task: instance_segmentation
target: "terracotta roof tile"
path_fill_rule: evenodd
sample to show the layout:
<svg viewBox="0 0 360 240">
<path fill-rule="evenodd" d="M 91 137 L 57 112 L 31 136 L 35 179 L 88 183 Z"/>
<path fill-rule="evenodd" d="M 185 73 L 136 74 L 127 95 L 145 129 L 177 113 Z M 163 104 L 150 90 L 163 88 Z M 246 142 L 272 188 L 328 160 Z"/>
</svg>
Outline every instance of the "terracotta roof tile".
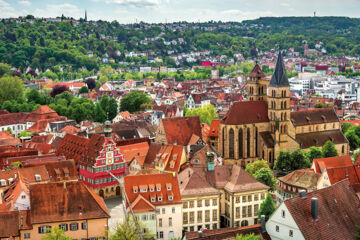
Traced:
<svg viewBox="0 0 360 240">
<path fill-rule="evenodd" d="M 198 116 L 194 116 L 192 117 L 183 117 L 171 118 L 161 119 L 161 120 L 163 124 L 166 136 L 167 142 L 170 144 L 175 144 L 187 146 L 193 134 L 197 135 L 201 138 L 202 137 L 201 130 L 200 120 Z"/>
<path fill-rule="evenodd" d="M 266 102 L 264 101 L 244 101 L 240 102 L 235 102 L 231 107 L 222 121 L 223 124 L 230 125 L 239 125 L 243 124 L 252 123 L 269 122 L 268 113 L 268 106 Z"/>
<path fill-rule="evenodd" d="M 285 176 L 279 178 L 279 181 L 283 182 L 290 185 L 299 187 L 304 188 L 310 190 L 316 190 L 317 184 L 318 181 L 321 175 L 318 173 L 313 172 L 315 171 L 311 171 L 300 169 L 302 170 L 296 170 L 290 173 Z"/>
<path fill-rule="evenodd" d="M 339 156 L 324 158 L 314 159 L 312 165 L 312 170 L 313 168 L 316 173 L 321 173 L 327 169 L 332 168 L 344 167 L 348 167 L 353 166 L 352 160 L 350 155 L 345 155 L 343 156 Z"/>
<path fill-rule="evenodd" d="M 56 221 L 65 221 L 85 219 L 108 218 L 109 214 L 102 199 L 85 186 L 82 182 L 75 181 L 77 182 L 58 183 L 36 184 L 30 186 L 31 212 L 31 220 L 33 224 L 38 223 L 44 223 Z"/>
<path fill-rule="evenodd" d="M 133 160 L 134 157 L 145 157 L 147 154 L 149 149 L 149 145 L 148 142 L 139 142 L 141 143 L 137 143 L 128 145 L 119 146 L 120 152 L 124 154 L 125 161 L 128 162 L 132 160 Z"/>
<path fill-rule="evenodd" d="M 218 137 L 218 133 L 219 127 L 221 120 L 212 120 L 210 127 L 209 133 L 208 136 L 214 137 Z"/>
<path fill-rule="evenodd" d="M 159 174 L 138 175 L 130 176 L 125 176 L 124 179 L 125 190 L 130 202 L 133 203 L 137 199 L 138 195 L 142 195 L 145 199 L 155 206 L 164 205 L 181 204 L 181 197 L 177 178 L 177 174 L 165 173 Z M 156 187 L 152 193 L 149 188 L 146 192 L 140 192 L 134 193 L 133 188 L 135 186 L 145 185 L 143 184 L 151 185 L 149 184 L 154 184 Z M 150 195 L 155 194 L 163 197 L 161 201 L 155 200 L 155 202 L 151 202 Z M 167 191 L 166 184 L 171 182 L 172 189 Z M 170 191 L 173 195 L 173 200 L 169 200 L 167 196 Z M 160 186 L 161 190 L 157 191 L 158 186 Z"/>
<path fill-rule="evenodd" d="M 351 188 L 348 181 L 344 180 L 326 188 L 308 193 L 305 200 L 300 197 L 296 197 L 285 201 L 284 203 L 290 212 L 305 239 L 353 239 L 356 231 L 355 225 L 360 223 L 360 203 L 359 199 Z M 311 200 L 314 196 L 318 199 L 318 221 L 315 221 L 311 213 Z"/>
</svg>

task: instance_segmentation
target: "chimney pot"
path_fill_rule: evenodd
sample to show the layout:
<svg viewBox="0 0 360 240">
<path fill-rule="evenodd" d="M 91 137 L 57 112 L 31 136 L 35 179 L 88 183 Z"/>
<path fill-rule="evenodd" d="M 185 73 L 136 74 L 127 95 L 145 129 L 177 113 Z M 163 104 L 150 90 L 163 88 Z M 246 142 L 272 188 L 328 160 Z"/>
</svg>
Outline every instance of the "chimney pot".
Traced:
<svg viewBox="0 0 360 240">
<path fill-rule="evenodd" d="M 261 223 L 261 229 L 263 233 L 266 232 L 265 221 L 265 215 L 261 215 L 261 221 L 260 219 Z"/>
<path fill-rule="evenodd" d="M 304 190 L 300 190 L 300 193 L 301 199 L 306 199 L 306 191 Z"/>
<path fill-rule="evenodd" d="M 202 237 L 202 230 L 199 230 L 198 232 L 198 236 L 199 238 Z"/>
<path fill-rule="evenodd" d="M 316 197 L 312 198 L 311 199 L 311 213 L 315 221 L 318 221 L 318 198 L 314 198 Z"/>
</svg>

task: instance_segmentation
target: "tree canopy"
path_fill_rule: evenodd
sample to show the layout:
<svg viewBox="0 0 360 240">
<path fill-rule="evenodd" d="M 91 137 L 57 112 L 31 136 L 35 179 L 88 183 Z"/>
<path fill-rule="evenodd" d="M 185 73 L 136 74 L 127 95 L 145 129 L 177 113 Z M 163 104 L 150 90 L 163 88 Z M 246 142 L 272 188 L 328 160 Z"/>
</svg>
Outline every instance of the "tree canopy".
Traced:
<svg viewBox="0 0 360 240">
<path fill-rule="evenodd" d="M 325 158 L 329 157 L 333 157 L 338 156 L 338 153 L 333 142 L 329 140 L 324 144 L 324 145 L 322 149 L 323 155 Z"/>
<path fill-rule="evenodd" d="M 270 194 L 267 194 L 267 195 L 264 201 L 261 203 L 260 208 L 258 212 L 258 217 L 259 221 L 261 219 L 261 215 L 265 215 L 265 220 L 268 221 L 268 220 L 271 215 L 275 210 L 276 208 L 273 200 Z"/>
<path fill-rule="evenodd" d="M 280 151 L 278 156 L 275 162 L 274 169 L 279 170 L 292 171 L 294 170 L 307 168 L 311 165 L 306 153 L 302 150 L 298 149 L 291 153 L 286 151 Z"/>
<path fill-rule="evenodd" d="M 122 223 L 118 223 L 113 234 L 110 235 L 109 239 L 112 240 L 116 240 L 120 239 L 127 240 L 141 240 L 152 239 L 156 238 L 148 232 L 150 231 L 140 222 L 139 221 L 135 222 L 133 217 L 131 215 L 127 215 L 123 222 Z"/>
<path fill-rule="evenodd" d="M 3 103 L 8 100 L 11 101 L 11 100 L 15 100 L 22 97 L 23 96 L 24 86 L 22 81 L 17 77 L 16 77 L 5 76 L 0 78 L 0 104 L 4 104 Z"/>
<path fill-rule="evenodd" d="M 120 111 L 128 111 L 131 113 L 135 112 L 140 110 L 140 106 L 143 104 L 150 103 L 151 99 L 144 93 L 135 92 L 131 92 L 131 93 L 121 99 L 120 106 Z"/>
<path fill-rule="evenodd" d="M 209 104 L 203 107 L 199 108 L 196 108 L 192 110 L 187 109 L 185 116 L 199 116 L 200 120 L 201 123 L 205 123 L 209 125 L 210 127 L 212 120 L 219 118 L 216 112 L 216 108 L 213 105 Z"/>
<path fill-rule="evenodd" d="M 254 175 L 253 175 L 256 180 L 268 186 L 269 186 L 271 191 L 275 191 L 276 189 L 276 179 L 274 178 L 272 170 L 268 168 L 262 168 L 257 171 L 256 171 Z"/>
</svg>

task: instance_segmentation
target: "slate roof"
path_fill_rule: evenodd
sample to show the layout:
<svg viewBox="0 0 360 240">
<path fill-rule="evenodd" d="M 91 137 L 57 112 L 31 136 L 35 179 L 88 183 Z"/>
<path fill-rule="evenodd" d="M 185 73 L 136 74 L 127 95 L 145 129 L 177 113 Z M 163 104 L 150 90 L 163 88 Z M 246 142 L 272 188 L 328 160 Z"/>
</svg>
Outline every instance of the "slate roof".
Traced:
<svg viewBox="0 0 360 240">
<path fill-rule="evenodd" d="M 318 109 L 305 110 L 301 111 L 291 112 L 291 120 L 294 126 L 302 126 L 316 124 L 328 123 L 335 122 L 339 122 L 339 120 L 333 108 L 320 108 Z"/>
<path fill-rule="evenodd" d="M 274 72 L 270 81 L 270 82 L 269 86 L 274 87 L 288 87 L 289 85 L 289 84 L 286 71 L 283 60 L 281 51 L 279 51 L 279 52 L 275 68 Z"/>
<path fill-rule="evenodd" d="M 106 218 L 110 217 L 103 199 L 95 194 L 80 181 L 73 182 L 59 183 L 36 184 L 30 186 L 31 216 L 31 220 L 33 224 L 63 221 L 73 221 L 85 219 L 89 219 Z"/>
<path fill-rule="evenodd" d="M 166 136 L 167 142 L 170 144 L 176 144 L 186 146 L 189 142 L 193 134 L 197 135 L 201 138 L 202 137 L 200 120 L 198 116 L 194 116 L 190 117 L 183 117 L 169 118 L 161 119 L 161 120 L 163 124 Z"/>
<path fill-rule="evenodd" d="M 312 146 L 316 146 L 321 147 L 329 140 L 333 142 L 335 144 L 343 144 L 348 143 L 347 139 L 344 136 L 341 131 L 342 130 L 333 130 L 329 131 L 315 132 L 310 133 L 296 134 L 296 139 L 299 144 L 300 144 L 300 148 L 304 149 L 309 148 Z"/>
<path fill-rule="evenodd" d="M 224 118 L 221 123 L 228 125 L 239 125 L 253 123 L 269 122 L 268 113 L 268 104 L 264 101 L 244 101 L 240 102 L 235 102 L 231 107 Z"/>
<path fill-rule="evenodd" d="M 360 203 L 359 199 L 351 188 L 348 181 L 344 180 L 326 188 L 308 193 L 306 195 L 306 199 L 302 199 L 300 196 L 284 201 L 285 204 L 300 230 L 305 239 L 353 239 L 356 231 L 355 225 L 360 223 Z M 318 221 L 315 221 L 311 213 L 311 198 L 314 197 L 318 198 Z"/>
</svg>

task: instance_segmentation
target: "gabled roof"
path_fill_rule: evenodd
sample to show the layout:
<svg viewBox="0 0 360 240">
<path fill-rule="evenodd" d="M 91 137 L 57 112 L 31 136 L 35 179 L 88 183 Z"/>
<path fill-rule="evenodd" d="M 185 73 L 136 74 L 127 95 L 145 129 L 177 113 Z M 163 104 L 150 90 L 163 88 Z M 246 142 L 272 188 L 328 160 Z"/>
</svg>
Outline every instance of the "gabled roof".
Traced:
<svg viewBox="0 0 360 240">
<path fill-rule="evenodd" d="M 210 130 L 208 136 L 214 137 L 218 137 L 218 133 L 219 127 L 221 120 L 212 120 L 210 127 Z"/>
<path fill-rule="evenodd" d="M 55 113 L 55 111 L 46 105 L 43 105 L 41 106 L 34 111 L 33 113 L 38 114 L 42 114 Z"/>
<path fill-rule="evenodd" d="M 80 130 L 80 129 L 77 128 L 71 125 L 68 125 L 66 126 L 57 132 L 61 133 L 64 132 L 67 134 L 75 134 L 81 131 Z"/>
<path fill-rule="evenodd" d="M 345 180 L 326 188 L 308 193 L 306 195 L 306 199 L 302 199 L 300 196 L 285 201 L 284 203 L 295 221 L 305 239 L 353 239 L 356 231 L 355 225 L 360 223 L 360 201 L 350 186 L 349 181 Z M 315 221 L 311 213 L 311 200 L 314 196 L 318 199 L 318 221 Z"/>
<path fill-rule="evenodd" d="M 134 213 L 144 212 L 155 211 L 156 209 L 156 207 L 147 200 L 141 195 L 138 195 L 136 199 L 131 203 L 131 207 Z M 129 207 L 128 206 L 127 210 L 130 211 Z"/>
<path fill-rule="evenodd" d="M 120 152 L 124 154 L 124 157 L 126 162 L 130 162 L 135 157 L 145 157 L 147 154 L 149 149 L 149 145 L 148 142 L 139 142 L 141 143 L 137 143 L 128 145 L 119 146 Z"/>
<path fill-rule="evenodd" d="M 291 112 L 291 120 L 294 126 L 300 126 L 316 124 L 339 122 L 339 120 L 333 108 L 320 108 L 318 109 L 305 110 L 301 111 Z"/>
<path fill-rule="evenodd" d="M 345 155 L 343 156 L 339 156 L 324 158 L 314 159 L 312 165 L 312 167 L 316 173 L 321 173 L 327 169 L 333 168 L 344 167 L 348 167 L 353 166 L 352 160 L 350 155 Z"/>
<path fill-rule="evenodd" d="M 228 125 L 238 125 L 252 123 L 269 122 L 268 113 L 268 104 L 264 101 L 244 101 L 240 102 L 235 102 L 231 107 L 224 118 L 221 123 Z"/>
<path fill-rule="evenodd" d="M 155 168 L 155 162 L 157 161 L 160 163 L 167 164 L 164 166 L 164 170 L 167 171 L 175 172 L 179 172 L 180 168 L 181 159 L 183 155 L 184 151 L 184 146 L 178 145 L 165 145 L 153 143 L 151 143 L 144 162 L 144 166 L 148 168 Z M 171 162 L 173 162 L 173 167 L 170 166 L 172 166 Z"/>
<path fill-rule="evenodd" d="M 38 223 L 46 223 L 50 222 L 79 220 L 86 219 L 107 218 L 110 216 L 103 200 L 89 189 L 81 181 L 73 181 L 73 182 L 38 184 L 30 186 L 31 216 L 31 220 L 33 224 Z"/>
<path fill-rule="evenodd" d="M 351 185 L 353 185 L 360 184 L 360 180 L 359 178 L 360 176 L 358 176 L 356 170 L 356 166 L 347 166 L 349 167 L 344 167 L 330 168 L 326 170 L 329 180 L 332 185 L 342 180 L 347 179 L 348 179 Z"/>
<path fill-rule="evenodd" d="M 247 75 L 249 76 L 247 77 L 258 78 L 264 78 L 265 76 L 265 75 L 262 71 L 261 67 L 256 63 L 251 73 Z"/>
<path fill-rule="evenodd" d="M 183 117 L 169 118 L 161 119 L 161 120 L 163 124 L 166 136 L 167 142 L 170 144 L 175 144 L 186 146 L 189 142 L 193 134 L 197 135 L 201 138 L 202 137 L 200 120 L 198 116 L 194 116 L 190 117 Z"/>
<path fill-rule="evenodd" d="M 125 176 L 124 179 L 125 190 L 128 198 L 132 204 L 138 197 L 138 195 L 142 195 L 145 199 L 155 206 L 168 205 L 177 204 L 181 204 L 181 198 L 177 176 L 176 174 L 166 173 L 162 173 L 158 174 L 137 175 L 129 176 Z M 167 190 L 167 184 L 171 184 L 171 190 Z M 169 200 L 168 196 L 172 195 L 174 200 Z M 151 198 L 155 198 L 155 201 L 151 202 Z M 138 188 L 136 192 L 134 192 L 134 188 Z M 146 192 L 139 189 L 146 189 Z M 154 189 L 151 193 L 150 188 Z M 163 198 L 159 201 L 158 197 Z M 156 190 L 160 187 L 160 191 Z"/>
<path fill-rule="evenodd" d="M 283 60 L 281 51 L 279 51 L 279 53 L 276 64 L 275 69 L 270 82 L 269 86 L 274 87 L 288 87 L 289 85 L 289 84 L 286 71 Z"/>
<path fill-rule="evenodd" d="M 255 179 L 248 173 L 238 165 L 233 165 L 232 170 L 231 176 L 229 180 L 226 184 L 224 188 L 226 190 L 232 192 L 237 192 L 255 190 L 269 189 L 269 187 L 261 183 Z"/>
</svg>

